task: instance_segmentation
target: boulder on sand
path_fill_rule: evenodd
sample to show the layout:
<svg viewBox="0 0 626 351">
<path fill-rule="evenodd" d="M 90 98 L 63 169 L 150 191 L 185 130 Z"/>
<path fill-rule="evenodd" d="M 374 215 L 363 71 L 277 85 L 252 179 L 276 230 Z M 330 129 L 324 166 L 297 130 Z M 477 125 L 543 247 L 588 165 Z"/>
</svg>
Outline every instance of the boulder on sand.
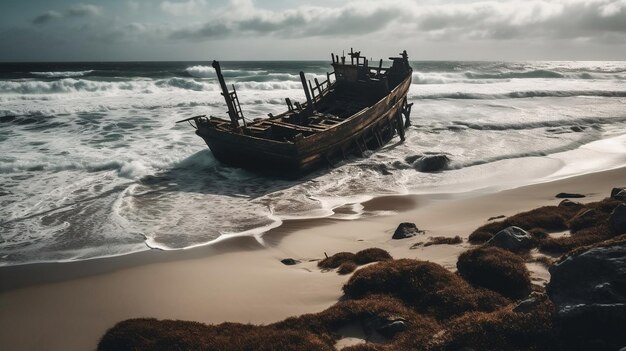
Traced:
<svg viewBox="0 0 626 351">
<path fill-rule="evenodd" d="M 412 237 L 418 234 L 422 233 L 424 232 L 420 231 L 414 223 L 407 222 L 403 222 L 398 226 L 393 235 L 392 239 L 403 239 L 407 238 Z"/>
<path fill-rule="evenodd" d="M 573 207 L 580 208 L 585 207 L 580 203 L 574 202 L 568 199 L 563 199 L 558 205 L 558 207 L 571 208 L 575 208 Z"/>
<path fill-rule="evenodd" d="M 626 199 L 626 188 L 622 187 L 617 187 L 612 189 L 610 197 L 618 200 L 625 201 Z"/>
<path fill-rule="evenodd" d="M 617 235 L 621 234 L 626 233 L 626 204 L 620 204 L 613 210 L 609 218 L 609 227 L 612 234 Z"/>
<path fill-rule="evenodd" d="M 582 198 L 586 197 L 586 196 L 582 194 L 572 193 L 567 193 L 561 192 L 563 193 L 559 193 L 554 197 L 559 198 Z"/>
<path fill-rule="evenodd" d="M 282 263 L 285 265 L 295 265 L 301 262 L 292 258 L 284 258 L 286 259 L 282 259 L 281 262 Z"/>
<path fill-rule="evenodd" d="M 565 343 L 570 345 L 573 349 L 616 350 L 626 345 L 626 334 L 623 329 L 626 321 L 626 237 L 607 246 L 599 245 L 576 253 L 549 268 L 551 279 L 547 287 L 547 293 L 556 306 L 556 321 L 560 329 Z"/>
<path fill-rule="evenodd" d="M 527 232 L 521 228 L 514 226 L 510 226 L 500 231 L 487 241 L 486 245 L 499 247 L 511 251 L 518 251 L 530 249 L 532 246 L 534 241 L 532 236 Z"/>
</svg>

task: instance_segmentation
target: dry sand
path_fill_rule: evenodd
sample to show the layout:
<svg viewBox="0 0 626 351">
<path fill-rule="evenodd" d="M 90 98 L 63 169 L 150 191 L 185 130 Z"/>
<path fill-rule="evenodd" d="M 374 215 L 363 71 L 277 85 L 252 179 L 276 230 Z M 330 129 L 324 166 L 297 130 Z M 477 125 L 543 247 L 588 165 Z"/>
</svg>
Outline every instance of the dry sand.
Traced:
<svg viewBox="0 0 626 351">
<path fill-rule="evenodd" d="M 356 251 L 370 247 L 379 247 L 387 250 L 396 258 L 405 257 L 432 261 L 454 270 L 457 255 L 468 247 L 467 243 L 459 245 L 440 245 L 410 249 L 411 244 L 426 241 L 429 236 L 460 236 L 466 239 L 469 233 L 493 216 L 508 215 L 540 206 L 559 203 L 554 195 L 560 192 L 574 192 L 588 195 L 583 201 L 594 201 L 608 196 L 612 187 L 626 185 L 626 168 L 591 174 L 489 194 L 470 193 L 466 194 L 378 198 L 364 205 L 370 210 L 395 210 L 399 214 L 348 221 L 325 219 L 287 222 L 281 227 L 265 234 L 262 245 L 253 238 L 235 238 L 209 246 L 174 252 L 152 251 L 119 257 L 68 263 L 40 264 L 0 268 L 0 350 L 94 350 L 101 335 L 118 321 L 136 317 L 147 317 L 192 320 L 208 323 L 232 322 L 269 323 L 294 315 L 320 311 L 335 303 L 341 297 L 341 286 L 350 277 L 319 271 L 314 260 L 341 251 Z M 425 235 L 403 240 L 390 240 L 399 222 L 412 221 L 426 231 Z M 533 264 L 535 282 L 544 282 L 550 277 L 540 264 Z M 294 266 L 285 266 L 279 261 L 287 256 L 303 262 Z"/>
</svg>

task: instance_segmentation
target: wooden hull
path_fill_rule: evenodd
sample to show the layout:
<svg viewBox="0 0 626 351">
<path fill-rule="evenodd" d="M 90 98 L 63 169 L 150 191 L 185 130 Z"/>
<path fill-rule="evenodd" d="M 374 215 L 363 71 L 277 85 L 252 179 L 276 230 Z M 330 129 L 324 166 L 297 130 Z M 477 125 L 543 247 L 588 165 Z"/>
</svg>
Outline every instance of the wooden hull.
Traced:
<svg viewBox="0 0 626 351">
<path fill-rule="evenodd" d="M 364 151 L 378 148 L 388 142 L 396 132 L 403 133 L 405 126 L 402 116 L 402 110 L 406 105 L 406 96 L 411 83 L 411 74 L 385 97 L 372 106 L 357 113 L 336 126 L 293 142 L 270 140 L 247 135 L 234 133 L 216 128 L 211 124 L 199 124 L 196 133 L 203 138 L 215 156 L 220 162 L 236 167 L 249 169 L 257 172 L 289 178 L 296 178 L 321 167 L 330 165 L 339 159 L 355 153 L 362 155 Z"/>
<path fill-rule="evenodd" d="M 350 154 L 364 155 L 366 150 L 372 150 L 384 146 L 397 132 L 404 141 L 404 128 L 408 126 L 411 104 L 407 104 L 407 95 L 411 82 L 412 71 L 406 51 L 401 52 L 401 57 L 391 57 L 392 65 L 388 68 L 382 67 L 383 61 L 376 67 L 371 67 L 365 57 L 351 50 L 347 61 L 345 56 L 332 55 L 334 72 L 327 74 L 327 79 L 320 83 L 317 78 L 307 83 L 304 72 L 299 73 L 307 101 L 302 104 L 286 99 L 288 110 L 277 116 L 249 121 L 244 118 L 235 88 L 231 92 L 227 87 L 218 61 L 213 63 L 228 110 L 230 121 L 214 117 L 209 118 L 204 115 L 187 118 L 178 122 L 194 121 L 197 135 L 203 138 L 217 160 L 225 164 L 285 178 L 296 178 L 324 166 L 330 166 L 338 160 L 347 158 Z M 335 76 L 335 81 L 331 82 L 331 76 Z"/>
</svg>

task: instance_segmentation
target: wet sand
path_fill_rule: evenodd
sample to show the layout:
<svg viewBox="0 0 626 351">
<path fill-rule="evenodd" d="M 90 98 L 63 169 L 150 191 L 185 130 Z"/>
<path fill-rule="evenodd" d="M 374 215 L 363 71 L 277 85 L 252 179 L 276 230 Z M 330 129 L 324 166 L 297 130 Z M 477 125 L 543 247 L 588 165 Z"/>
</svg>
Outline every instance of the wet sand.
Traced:
<svg viewBox="0 0 626 351">
<path fill-rule="evenodd" d="M 270 323 L 294 315 L 320 311 L 334 304 L 341 296 L 341 287 L 349 277 L 321 271 L 316 267 L 316 260 L 341 251 L 356 251 L 371 247 L 379 247 L 389 251 L 396 258 L 405 257 L 432 261 L 454 270 L 458 254 L 468 247 L 467 243 L 456 245 L 438 245 L 409 249 L 414 243 L 427 241 L 430 236 L 460 236 L 465 239 L 477 227 L 487 222 L 488 218 L 500 215 L 510 215 L 544 205 L 558 204 L 561 200 L 554 197 L 559 192 L 581 193 L 586 195 L 584 202 L 598 200 L 608 196 L 612 187 L 626 185 L 626 167 L 613 170 L 595 173 L 488 194 L 475 192 L 452 195 L 440 194 L 400 197 L 394 196 L 378 198 L 363 204 L 368 211 L 397 211 L 395 215 L 371 217 L 354 220 L 319 219 L 315 220 L 287 221 L 280 227 L 266 233 L 260 242 L 252 237 L 233 238 L 208 246 L 178 251 L 151 251 L 117 257 L 66 263 L 50 263 L 0 268 L 0 350 L 94 350 L 101 335 L 117 322 L 128 318 L 145 317 L 191 320 L 207 323 L 233 322 Z M 425 235 L 403 240 L 390 240 L 399 222 L 413 222 L 426 231 Z M 531 265 L 537 284 L 549 278 L 539 265 Z M 303 262 L 293 266 L 284 266 L 280 261 L 288 256 Z"/>
</svg>

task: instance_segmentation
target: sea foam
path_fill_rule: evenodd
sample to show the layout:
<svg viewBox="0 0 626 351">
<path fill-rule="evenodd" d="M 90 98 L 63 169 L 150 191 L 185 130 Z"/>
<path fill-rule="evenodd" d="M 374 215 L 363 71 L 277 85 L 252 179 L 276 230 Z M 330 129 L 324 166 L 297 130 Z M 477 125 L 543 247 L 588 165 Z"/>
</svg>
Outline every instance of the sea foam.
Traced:
<svg viewBox="0 0 626 351">
<path fill-rule="evenodd" d="M 93 70 L 85 70 L 83 71 L 72 71 L 50 72 L 30 72 L 32 75 L 41 77 L 50 78 L 59 78 L 80 77 L 85 76 L 95 71 Z"/>
<path fill-rule="evenodd" d="M 520 62 L 413 62 L 413 80 L 408 101 L 415 103 L 404 143 L 397 138 L 377 151 L 368 151 L 365 158 L 349 156 L 347 160 L 298 181 L 271 180 L 218 162 L 190 125 L 174 122 L 198 114 L 228 119 L 213 68 L 207 62 L 181 63 L 101 63 L 73 65 L 33 65 L 0 77 L 0 148 L 8 151 L 0 155 L 0 193 L 3 201 L 0 214 L 4 220 L 0 256 L 7 258 L 1 264 L 81 259 L 119 254 L 149 247 L 180 249 L 197 246 L 236 235 L 258 236 L 285 220 L 324 217 L 349 220 L 373 214 L 363 210 L 362 202 L 380 195 L 451 193 L 483 189 L 499 189 L 544 179 L 564 168 L 566 174 L 612 166 L 623 154 L 613 141 L 599 151 L 618 150 L 611 159 L 581 167 L 566 166 L 591 142 L 623 134 L 626 125 L 624 76 L 626 63 Z M 285 111 L 284 97 L 303 102 L 304 96 L 297 71 L 304 70 L 308 78 L 325 77 L 325 71 L 333 69 L 325 62 L 223 62 L 227 84 L 235 84 L 245 116 L 251 119 Z M 441 152 L 451 159 L 449 166 L 436 173 L 420 173 L 406 159 Z M 563 152 L 574 155 L 569 158 L 557 156 Z"/>
</svg>

